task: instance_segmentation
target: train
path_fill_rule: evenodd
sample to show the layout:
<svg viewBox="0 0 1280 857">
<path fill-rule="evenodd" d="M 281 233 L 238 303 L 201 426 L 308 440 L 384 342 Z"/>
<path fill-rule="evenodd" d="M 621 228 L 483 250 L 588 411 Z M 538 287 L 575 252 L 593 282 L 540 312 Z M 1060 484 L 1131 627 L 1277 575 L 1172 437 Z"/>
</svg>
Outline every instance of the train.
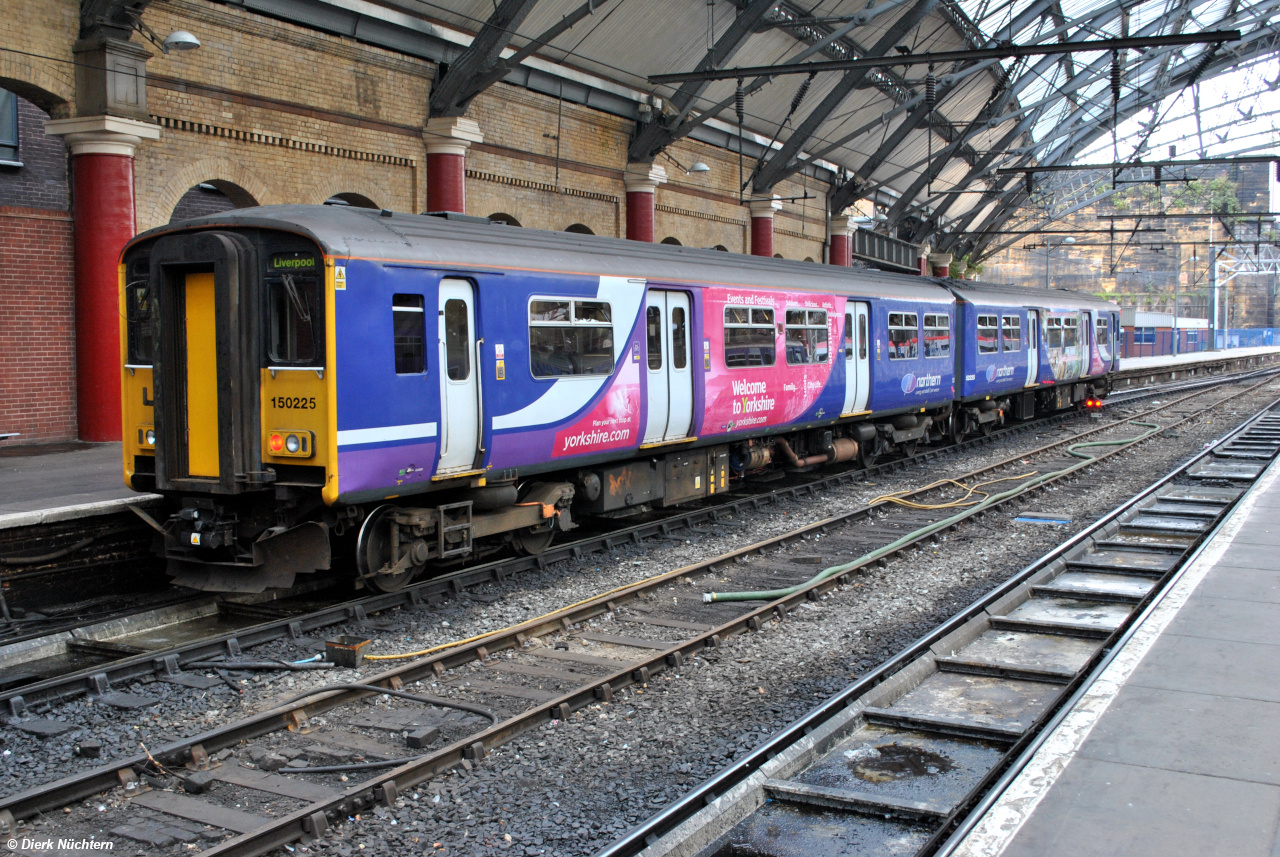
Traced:
<svg viewBox="0 0 1280 857">
<path fill-rule="evenodd" d="M 123 249 L 120 266 L 123 472 L 129 488 L 164 495 L 167 506 L 151 520 L 173 581 L 202 591 L 253 592 L 291 587 L 298 573 L 350 566 L 359 586 L 394 592 L 425 573 L 504 549 L 535 555 L 586 518 L 620 518 L 713 497 L 750 481 L 834 465 L 869 466 L 880 459 L 1102 399 L 1117 365 L 1118 308 L 1105 300 L 1059 289 L 1023 289 L 522 228 L 461 215 L 415 215 L 349 207 L 284 205 L 241 209 L 163 226 L 138 235 Z"/>
</svg>

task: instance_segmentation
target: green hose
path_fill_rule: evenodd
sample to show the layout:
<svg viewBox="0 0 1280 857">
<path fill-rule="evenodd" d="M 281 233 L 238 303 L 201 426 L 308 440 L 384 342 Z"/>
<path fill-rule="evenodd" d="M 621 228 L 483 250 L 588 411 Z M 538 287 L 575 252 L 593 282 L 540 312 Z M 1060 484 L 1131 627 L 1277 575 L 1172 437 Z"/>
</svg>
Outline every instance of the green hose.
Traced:
<svg viewBox="0 0 1280 857">
<path fill-rule="evenodd" d="M 1142 441 L 1161 430 L 1157 424 L 1134 421 L 1133 425 L 1145 427 L 1149 430 L 1137 437 L 1105 441 L 1080 442 L 1067 447 L 1068 454 L 1083 460 L 1063 469 L 1035 476 L 1017 487 L 989 496 L 980 502 L 952 516 L 909 533 L 889 544 L 868 553 L 852 561 L 825 569 L 806 582 L 782 589 L 724 593 L 708 592 L 703 595 L 703 602 L 756 601 L 772 601 L 789 596 L 806 587 L 852 570 L 860 566 L 891 554 L 915 540 L 943 530 L 1005 500 L 1023 493 L 1052 479 L 1067 475 L 1096 461 L 1096 456 L 1078 450 L 1106 446 L 1120 446 Z"/>
</svg>

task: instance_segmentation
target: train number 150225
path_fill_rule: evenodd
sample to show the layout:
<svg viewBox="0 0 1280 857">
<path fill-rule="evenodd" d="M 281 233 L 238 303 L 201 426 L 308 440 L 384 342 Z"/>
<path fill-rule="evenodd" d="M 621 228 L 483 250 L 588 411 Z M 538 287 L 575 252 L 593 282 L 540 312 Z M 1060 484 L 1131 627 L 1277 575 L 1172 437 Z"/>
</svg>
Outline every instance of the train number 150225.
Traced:
<svg viewBox="0 0 1280 857">
<path fill-rule="evenodd" d="M 293 397 L 284 396 L 270 398 L 273 408 L 280 409 L 316 409 L 316 397 Z"/>
</svg>

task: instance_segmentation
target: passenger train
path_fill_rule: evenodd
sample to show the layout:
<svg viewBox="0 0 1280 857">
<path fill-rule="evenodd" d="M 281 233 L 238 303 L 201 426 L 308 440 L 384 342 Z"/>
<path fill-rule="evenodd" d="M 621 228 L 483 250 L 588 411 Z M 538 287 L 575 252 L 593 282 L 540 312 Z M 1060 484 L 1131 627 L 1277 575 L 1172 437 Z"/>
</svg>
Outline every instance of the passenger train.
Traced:
<svg viewBox="0 0 1280 857">
<path fill-rule="evenodd" d="M 354 555 L 359 581 L 380 591 L 395 590 L 426 570 L 502 548 L 537 554 L 584 516 L 624 516 L 714 496 L 758 475 L 878 458 L 1078 405 L 1107 394 L 1116 360 L 1117 307 L 1072 291 L 1007 288 L 506 226 L 477 218 L 418 216 L 343 207 L 273 206 L 233 211 L 154 229 L 129 242 L 121 261 L 124 476 L 132 489 L 163 493 L 171 506 L 157 523 L 171 574 L 183 586 L 246 592 L 292 585 L 296 573 L 329 568 L 335 554 Z"/>
</svg>

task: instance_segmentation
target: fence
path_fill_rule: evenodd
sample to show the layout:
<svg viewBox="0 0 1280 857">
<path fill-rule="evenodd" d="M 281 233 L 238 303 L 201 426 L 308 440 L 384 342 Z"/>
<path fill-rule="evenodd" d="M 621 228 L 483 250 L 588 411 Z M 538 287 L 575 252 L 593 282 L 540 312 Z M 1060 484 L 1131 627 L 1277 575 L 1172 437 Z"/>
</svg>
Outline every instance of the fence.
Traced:
<svg viewBox="0 0 1280 857">
<path fill-rule="evenodd" d="M 1123 328 L 1120 335 L 1120 354 L 1122 358 L 1172 355 L 1210 350 L 1214 332 L 1207 329 L 1184 329 L 1176 331 L 1176 348 L 1175 343 L 1175 331 L 1168 328 Z M 1218 349 L 1224 349 L 1275 345 L 1280 339 L 1275 328 L 1238 328 L 1218 331 Z"/>
</svg>

